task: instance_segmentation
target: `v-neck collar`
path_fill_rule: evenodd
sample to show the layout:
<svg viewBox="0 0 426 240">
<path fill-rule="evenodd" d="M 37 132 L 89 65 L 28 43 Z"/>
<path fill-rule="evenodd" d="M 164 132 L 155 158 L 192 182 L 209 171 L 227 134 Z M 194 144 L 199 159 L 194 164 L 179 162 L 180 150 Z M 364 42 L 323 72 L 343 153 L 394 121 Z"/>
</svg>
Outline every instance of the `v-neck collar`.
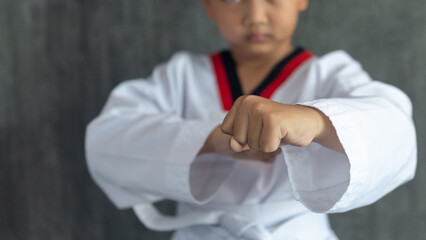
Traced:
<svg viewBox="0 0 426 240">
<path fill-rule="evenodd" d="M 222 101 L 222 105 L 225 111 L 229 111 L 237 98 L 243 95 L 242 89 L 236 68 L 236 64 L 231 54 L 229 48 L 220 52 L 216 52 L 210 56 L 215 71 L 217 83 L 220 91 Z M 272 95 L 288 78 L 296 69 L 306 61 L 310 59 L 313 55 L 312 53 L 300 47 L 298 47 L 291 53 L 278 62 L 265 78 L 249 95 L 258 95 L 269 99 Z"/>
</svg>

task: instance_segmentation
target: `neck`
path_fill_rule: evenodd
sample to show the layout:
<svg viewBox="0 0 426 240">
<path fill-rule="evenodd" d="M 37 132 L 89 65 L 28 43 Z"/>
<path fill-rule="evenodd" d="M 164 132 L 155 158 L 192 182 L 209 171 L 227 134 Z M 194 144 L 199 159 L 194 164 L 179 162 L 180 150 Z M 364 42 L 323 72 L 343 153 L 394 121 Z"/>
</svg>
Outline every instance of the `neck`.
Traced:
<svg viewBox="0 0 426 240">
<path fill-rule="evenodd" d="M 243 69 L 248 69 L 252 70 L 263 69 L 270 67 L 272 65 L 274 65 L 283 58 L 288 55 L 292 52 L 294 48 L 290 44 L 287 46 L 285 46 L 279 49 L 275 49 L 275 50 L 268 54 L 256 54 L 258 55 L 248 54 L 235 48 L 231 48 L 231 53 L 238 68 Z"/>
</svg>

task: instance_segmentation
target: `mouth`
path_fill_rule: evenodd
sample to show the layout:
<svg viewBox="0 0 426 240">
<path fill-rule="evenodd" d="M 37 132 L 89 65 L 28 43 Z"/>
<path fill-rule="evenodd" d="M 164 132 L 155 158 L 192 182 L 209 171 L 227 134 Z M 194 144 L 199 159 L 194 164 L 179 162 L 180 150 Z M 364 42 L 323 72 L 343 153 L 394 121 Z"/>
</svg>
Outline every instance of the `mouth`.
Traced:
<svg viewBox="0 0 426 240">
<path fill-rule="evenodd" d="M 270 38 L 271 37 L 270 34 L 258 33 L 251 33 L 253 34 L 249 34 L 246 38 L 249 42 L 257 43 L 264 42 Z"/>
</svg>

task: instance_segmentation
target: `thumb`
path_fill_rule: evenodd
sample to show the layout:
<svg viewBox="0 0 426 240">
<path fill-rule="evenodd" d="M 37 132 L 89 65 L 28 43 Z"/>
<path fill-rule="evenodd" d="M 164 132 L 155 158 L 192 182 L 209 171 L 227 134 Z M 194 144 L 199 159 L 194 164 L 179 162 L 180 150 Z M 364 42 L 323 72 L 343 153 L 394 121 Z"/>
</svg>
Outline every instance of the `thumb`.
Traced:
<svg viewBox="0 0 426 240">
<path fill-rule="evenodd" d="M 237 142 L 234 138 L 235 137 L 231 137 L 229 143 L 229 145 L 232 151 L 237 152 L 241 152 L 247 150 L 249 150 L 249 148 L 248 144 L 241 144 Z"/>
</svg>

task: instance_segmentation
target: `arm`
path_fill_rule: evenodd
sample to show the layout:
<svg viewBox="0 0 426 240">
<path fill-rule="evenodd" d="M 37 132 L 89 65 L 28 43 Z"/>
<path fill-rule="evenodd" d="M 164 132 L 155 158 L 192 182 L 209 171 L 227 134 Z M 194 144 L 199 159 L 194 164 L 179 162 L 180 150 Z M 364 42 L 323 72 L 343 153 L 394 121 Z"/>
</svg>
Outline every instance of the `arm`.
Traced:
<svg viewBox="0 0 426 240">
<path fill-rule="evenodd" d="M 412 119 L 412 107 L 409 99 L 402 91 L 390 85 L 371 80 L 370 76 L 362 69 L 360 65 L 346 54 L 339 52 L 324 57 L 318 60 L 318 66 L 317 70 L 322 76 L 318 91 L 318 100 L 299 104 L 317 109 L 327 116 L 336 131 L 336 135 L 346 154 L 334 152 L 315 144 L 311 144 L 304 149 L 292 146 L 286 146 L 282 147 L 285 159 L 289 169 L 289 175 L 295 197 L 314 212 L 342 212 L 373 203 L 397 187 L 413 178 L 415 173 L 417 153 L 415 128 Z"/>
<path fill-rule="evenodd" d="M 123 208 L 132 206 L 136 204 L 150 202 L 165 198 L 202 204 L 209 200 L 225 178 L 227 173 L 210 174 L 212 170 L 204 166 L 208 160 L 206 156 L 197 158 L 197 154 L 209 134 L 218 123 L 206 120 L 186 120 L 182 118 L 183 98 L 184 88 L 183 69 L 190 61 L 185 54 L 177 54 L 167 64 L 163 64 L 157 67 L 148 79 L 139 79 L 125 82 L 116 87 L 112 92 L 101 114 L 88 125 L 86 133 L 86 156 L 89 169 L 92 176 L 96 182 L 105 192 L 117 207 Z M 200 187 L 202 183 L 204 188 Z"/>
<path fill-rule="evenodd" d="M 243 152 L 248 149 L 265 152 L 274 152 L 282 145 L 287 144 L 297 146 L 306 146 L 312 142 L 320 143 L 323 146 L 339 152 L 344 153 L 344 149 L 330 120 L 325 114 L 316 108 L 302 105 L 291 105 L 273 101 L 257 96 L 242 96 L 237 100 L 225 119 L 222 125 L 222 131 L 230 136 L 229 147 L 235 152 Z M 205 148 L 212 148 L 211 143 Z"/>
<path fill-rule="evenodd" d="M 323 75 L 319 79 L 319 100 L 291 105 L 281 103 L 255 96 L 245 96 L 238 98 L 222 123 L 222 130 L 231 136 L 230 147 L 237 152 L 244 151 L 246 147 L 265 152 L 272 152 L 281 147 L 287 166 L 290 181 L 295 197 L 313 212 L 341 212 L 372 203 L 403 183 L 413 178 L 416 164 L 416 142 L 414 126 L 411 117 L 411 104 L 407 96 L 398 89 L 389 85 L 371 80 L 358 63 L 345 54 L 337 54 L 320 60 L 317 64 L 319 69 L 314 69 Z"/>
</svg>

